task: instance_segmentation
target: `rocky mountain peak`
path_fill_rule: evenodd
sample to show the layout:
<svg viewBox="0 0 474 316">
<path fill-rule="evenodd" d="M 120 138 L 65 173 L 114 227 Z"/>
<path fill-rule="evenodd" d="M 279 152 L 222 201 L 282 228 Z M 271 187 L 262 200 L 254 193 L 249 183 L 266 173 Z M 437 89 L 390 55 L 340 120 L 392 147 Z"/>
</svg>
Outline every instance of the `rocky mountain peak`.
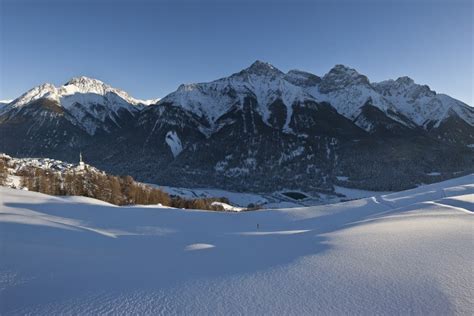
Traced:
<svg viewBox="0 0 474 316">
<path fill-rule="evenodd" d="M 155 103 L 159 100 L 158 99 L 146 100 L 136 99 L 132 97 L 126 92 L 120 89 L 111 86 L 98 79 L 83 76 L 71 78 L 69 81 L 59 88 L 60 95 L 86 94 L 95 94 L 103 96 L 106 98 L 111 98 L 110 103 L 121 103 L 125 102 L 132 105 L 147 105 Z M 112 96 L 114 95 L 118 96 L 120 99 Z"/>
<path fill-rule="evenodd" d="M 85 76 L 77 76 L 79 77 L 74 77 L 69 80 L 65 85 L 105 85 L 105 83 L 97 79 Z"/>
<path fill-rule="evenodd" d="M 403 76 L 401 77 L 400 77 L 395 80 L 398 84 L 409 85 L 415 84 L 415 83 L 413 79 L 407 76 Z"/>
<path fill-rule="evenodd" d="M 247 68 L 238 73 L 238 75 L 243 75 L 241 74 L 249 75 L 249 74 L 261 76 L 268 76 L 283 75 L 283 72 L 278 69 L 269 63 L 258 60 L 257 60 L 253 63 Z"/>
<path fill-rule="evenodd" d="M 419 98 L 423 96 L 432 97 L 436 96 L 436 92 L 430 89 L 430 87 L 426 85 L 420 85 L 415 83 L 414 80 L 406 76 L 397 78 L 396 80 L 386 80 L 379 83 L 374 83 L 373 86 L 375 89 L 385 97 L 398 96 L 402 96 L 413 100 Z"/>
<path fill-rule="evenodd" d="M 49 83 L 44 83 L 29 90 L 25 93 L 16 99 L 11 102 L 12 107 L 20 107 L 32 101 L 36 100 L 40 98 L 55 98 L 57 94 L 57 88 L 53 85 Z"/>
<path fill-rule="evenodd" d="M 320 91 L 323 93 L 328 93 L 332 91 L 342 89 L 348 86 L 353 85 L 370 85 L 368 78 L 364 75 L 361 74 L 354 69 L 341 64 L 336 64 L 327 74 L 323 76 L 320 86 Z"/>
<path fill-rule="evenodd" d="M 84 76 L 76 77 L 71 79 L 65 84 L 60 88 L 64 88 L 66 91 L 73 90 L 80 93 L 93 93 L 103 95 L 110 91 L 117 93 L 117 92 L 122 90 L 115 89 L 101 81 L 100 80 Z"/>
</svg>

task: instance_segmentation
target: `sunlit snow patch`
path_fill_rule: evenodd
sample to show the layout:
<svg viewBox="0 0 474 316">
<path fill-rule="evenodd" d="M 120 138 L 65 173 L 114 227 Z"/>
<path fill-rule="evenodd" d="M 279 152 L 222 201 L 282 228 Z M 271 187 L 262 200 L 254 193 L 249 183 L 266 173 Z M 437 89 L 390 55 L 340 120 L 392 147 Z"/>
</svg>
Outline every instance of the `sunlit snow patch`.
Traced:
<svg viewBox="0 0 474 316">
<path fill-rule="evenodd" d="M 215 248 L 215 246 L 211 244 L 199 243 L 195 243 L 197 244 L 191 244 L 185 247 L 184 250 L 187 251 L 203 250 L 206 249 Z"/>
<path fill-rule="evenodd" d="M 225 211 L 229 211 L 238 212 L 242 211 L 246 208 L 233 206 L 227 203 L 219 202 L 216 201 L 211 203 L 212 206 L 221 206 Z"/>
</svg>

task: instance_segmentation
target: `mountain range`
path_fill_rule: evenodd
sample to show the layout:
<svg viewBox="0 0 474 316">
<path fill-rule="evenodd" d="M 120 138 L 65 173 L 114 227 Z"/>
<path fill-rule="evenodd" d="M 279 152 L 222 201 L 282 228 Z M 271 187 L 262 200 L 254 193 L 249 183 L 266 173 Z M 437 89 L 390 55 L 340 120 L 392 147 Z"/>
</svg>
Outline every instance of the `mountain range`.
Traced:
<svg viewBox="0 0 474 316">
<path fill-rule="evenodd" d="M 338 64 L 322 77 L 296 69 L 285 73 L 265 62 L 257 61 L 249 67 L 227 77 L 206 83 L 183 84 L 175 91 L 159 100 L 139 100 L 96 79 L 76 77 L 59 87 L 49 84 L 35 87 L 11 102 L 0 105 L 0 151 L 17 156 L 37 156 L 76 161 L 81 150 L 88 163 L 115 174 L 129 174 L 142 181 L 167 185 L 191 187 L 210 187 L 263 192 L 284 189 L 296 189 L 308 192 L 332 192 L 335 185 L 375 190 L 399 190 L 474 171 L 474 108 L 449 96 L 437 93 L 425 85 L 420 85 L 406 77 L 374 83 L 354 69 Z"/>
</svg>

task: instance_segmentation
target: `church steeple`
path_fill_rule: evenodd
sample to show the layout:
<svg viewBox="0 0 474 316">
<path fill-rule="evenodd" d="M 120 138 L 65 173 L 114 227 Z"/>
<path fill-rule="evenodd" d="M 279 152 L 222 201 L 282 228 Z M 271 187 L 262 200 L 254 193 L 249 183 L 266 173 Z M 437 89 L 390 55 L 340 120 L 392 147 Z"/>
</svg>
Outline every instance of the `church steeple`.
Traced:
<svg viewBox="0 0 474 316">
<path fill-rule="evenodd" d="M 82 158 L 82 152 L 80 152 L 79 157 L 79 161 L 78 170 L 83 170 L 85 169 L 85 165 Z"/>
</svg>

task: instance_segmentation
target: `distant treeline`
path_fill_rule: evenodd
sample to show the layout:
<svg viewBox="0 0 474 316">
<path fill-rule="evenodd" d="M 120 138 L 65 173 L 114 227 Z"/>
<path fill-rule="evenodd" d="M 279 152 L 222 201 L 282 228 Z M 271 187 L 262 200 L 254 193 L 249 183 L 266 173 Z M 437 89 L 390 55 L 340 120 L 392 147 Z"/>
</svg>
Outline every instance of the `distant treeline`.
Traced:
<svg viewBox="0 0 474 316">
<path fill-rule="evenodd" d="M 117 205 L 127 205 L 140 204 L 144 205 L 157 204 L 178 208 L 211 210 L 218 211 L 222 211 L 225 209 L 220 205 L 212 205 L 213 202 L 217 202 L 230 203 L 226 198 L 209 198 L 187 199 L 176 196 L 171 196 L 162 190 L 145 185 L 137 182 L 130 176 L 116 176 L 108 175 L 102 172 L 93 171 L 85 165 L 84 170 L 66 170 L 62 172 L 56 172 L 51 170 L 30 166 L 23 166 L 15 175 L 21 177 L 20 188 L 26 188 L 31 191 L 39 192 L 51 195 L 72 195 L 89 197 L 108 202 Z M 8 168 L 8 160 L 0 158 L 0 185 L 5 185 L 9 175 Z"/>
</svg>

